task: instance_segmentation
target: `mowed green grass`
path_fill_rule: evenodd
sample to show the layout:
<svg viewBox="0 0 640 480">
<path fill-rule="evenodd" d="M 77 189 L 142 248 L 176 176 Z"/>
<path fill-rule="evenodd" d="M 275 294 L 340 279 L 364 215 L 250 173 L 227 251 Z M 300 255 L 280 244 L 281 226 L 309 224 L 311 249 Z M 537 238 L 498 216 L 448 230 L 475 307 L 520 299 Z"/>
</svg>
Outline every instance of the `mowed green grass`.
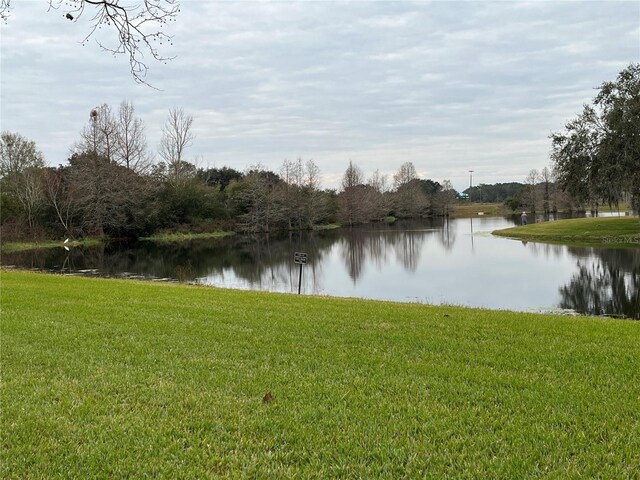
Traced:
<svg viewBox="0 0 640 480">
<path fill-rule="evenodd" d="M 534 241 L 553 243 L 564 243 L 576 245 L 590 245 L 640 247 L 640 220 L 636 217 L 601 217 L 599 218 L 591 218 L 571 219 L 539 223 L 499 230 L 491 232 L 495 235 Z"/>
<path fill-rule="evenodd" d="M 637 478 L 640 474 L 640 322 L 545 315 L 224 290 L 194 286 L 58 276 L 14 271 L 1 271 L 1 474 L 2 478 L 524 478 Z M 267 391 L 274 401 L 262 403 Z"/>
<path fill-rule="evenodd" d="M 451 211 L 451 217 L 458 218 L 477 217 L 480 211 L 485 216 L 496 216 L 512 214 L 513 212 L 501 203 L 459 203 L 452 206 Z"/>
</svg>

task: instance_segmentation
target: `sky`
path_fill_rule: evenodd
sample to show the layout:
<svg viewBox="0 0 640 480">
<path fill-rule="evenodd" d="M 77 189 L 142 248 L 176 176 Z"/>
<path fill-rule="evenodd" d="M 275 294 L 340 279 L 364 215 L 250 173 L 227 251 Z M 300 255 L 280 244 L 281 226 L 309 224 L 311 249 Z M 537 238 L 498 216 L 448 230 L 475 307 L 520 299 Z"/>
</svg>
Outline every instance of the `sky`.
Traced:
<svg viewBox="0 0 640 480">
<path fill-rule="evenodd" d="M 323 188 L 338 188 L 350 160 L 360 167 L 367 178 L 376 170 L 391 177 L 404 162 L 413 162 L 419 176 L 441 182 L 448 178 L 460 192 L 469 186 L 469 170 L 473 170 L 473 184 L 523 181 L 530 170 L 549 166 L 550 133 L 558 130 L 592 100 L 602 82 L 613 80 L 630 62 L 640 62 L 640 1 L 423 2 L 353 1 L 233 1 L 183 0 L 177 20 L 164 29 L 173 36 L 173 45 L 163 45 L 161 53 L 174 59 L 166 63 L 150 61 L 146 80 L 157 89 L 133 82 L 127 59 L 103 52 L 93 39 L 81 45 L 92 24 L 90 10 L 74 21 L 65 20 L 63 10 L 48 11 L 48 0 L 13 0 L 10 19 L 0 27 L 0 128 L 34 140 L 50 165 L 64 164 L 93 107 L 106 103 L 115 108 L 126 98 L 144 121 L 150 150 L 156 152 L 169 108 L 181 108 L 193 117 L 195 138 L 186 158 L 203 168 L 228 166 L 241 171 L 258 164 L 278 173 L 284 160 L 311 159 L 321 168 Z M 101 30 L 96 37 L 108 44 L 109 33 Z"/>
</svg>

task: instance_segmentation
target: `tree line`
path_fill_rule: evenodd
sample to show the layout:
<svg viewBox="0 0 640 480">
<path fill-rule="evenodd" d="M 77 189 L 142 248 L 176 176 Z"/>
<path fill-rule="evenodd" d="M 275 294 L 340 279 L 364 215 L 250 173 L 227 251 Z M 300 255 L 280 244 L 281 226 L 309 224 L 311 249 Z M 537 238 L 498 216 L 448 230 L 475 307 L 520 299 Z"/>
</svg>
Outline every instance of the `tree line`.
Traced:
<svg viewBox="0 0 640 480">
<path fill-rule="evenodd" d="M 536 213 L 542 213 L 546 215 L 560 211 L 567 212 L 584 210 L 583 206 L 576 199 L 560 188 L 553 171 L 550 167 L 545 167 L 541 170 L 532 169 L 527 175 L 523 182 L 514 182 L 490 184 L 481 184 L 463 190 L 464 198 L 471 202 L 492 203 L 502 203 L 512 211 L 525 210 Z"/>
<path fill-rule="evenodd" d="M 558 185 L 580 203 L 594 211 L 598 210 L 599 205 L 617 206 L 625 196 L 629 196 L 634 210 L 640 210 L 640 64 L 633 63 L 619 73 L 615 81 L 605 82 L 598 89 L 598 93 L 590 104 L 584 105 L 581 113 L 566 123 L 563 130 L 554 133 L 550 136 L 552 144 L 551 158 Z"/>
<path fill-rule="evenodd" d="M 193 117 L 180 109 L 171 109 L 163 127 L 159 146 L 155 156 L 148 147 L 144 123 L 136 114 L 132 103 L 123 101 L 116 110 L 105 104 L 93 109 L 66 164 L 55 167 L 48 166 L 34 142 L 17 133 L 2 132 L 0 146 L 0 220 L 4 239 L 70 236 L 103 236 L 123 238 L 136 238 L 164 230 L 208 231 L 222 228 L 248 232 L 269 232 L 311 229 L 318 225 L 338 222 L 344 225 L 383 220 L 388 217 L 411 218 L 448 213 L 457 195 L 448 179 L 442 182 L 419 178 L 413 163 L 405 162 L 391 179 L 377 171 L 367 178 L 359 167 L 351 161 L 345 172 L 339 190 L 322 188 L 320 167 L 311 159 L 285 160 L 277 173 L 256 165 L 241 172 L 229 167 L 215 168 L 201 167 L 186 155 L 195 138 Z"/>
<path fill-rule="evenodd" d="M 116 110 L 105 104 L 93 109 L 66 164 L 55 167 L 48 166 L 34 142 L 17 133 L 3 132 L 0 136 L 0 221 L 3 240 L 67 235 L 72 237 L 97 236 L 136 238 L 164 230 L 206 231 L 225 228 L 248 232 L 268 232 L 310 229 L 318 225 L 338 222 L 345 225 L 384 220 L 388 217 L 409 218 L 447 214 L 458 197 L 449 180 L 440 182 L 419 178 L 412 162 L 404 162 L 391 179 L 377 170 L 367 177 L 359 166 L 352 162 L 346 167 L 339 190 L 322 188 L 320 167 L 312 160 L 285 160 L 277 173 L 256 165 L 242 172 L 229 167 L 205 168 L 187 157 L 187 153 L 195 138 L 193 128 L 194 118 L 180 109 L 171 109 L 163 127 L 160 144 L 155 155 L 147 145 L 144 122 L 136 116 L 133 104 L 124 100 Z M 547 213 L 563 210 L 597 210 L 600 205 L 618 206 L 622 200 L 629 199 L 635 211 L 640 209 L 640 64 L 630 64 L 614 81 L 602 83 L 592 103 L 584 106 L 582 113 L 551 135 L 551 165 L 540 170 L 531 170 L 524 182 L 475 186 L 464 191 L 470 201 L 503 202 L 512 208 Z"/>
<path fill-rule="evenodd" d="M 563 129 L 550 135 L 551 144 L 550 165 L 540 170 L 534 169 L 530 170 L 523 182 L 499 183 L 492 185 L 481 184 L 464 190 L 463 194 L 472 202 L 502 202 L 514 210 L 522 209 L 546 214 L 558 211 L 587 211 L 598 212 L 600 206 L 618 207 L 622 201 L 628 201 L 634 211 L 640 210 L 640 64 L 633 63 L 619 73 L 615 81 L 606 82 L 597 88 L 598 93 L 590 104 L 584 105 L 581 113 L 566 123 Z"/>
</svg>

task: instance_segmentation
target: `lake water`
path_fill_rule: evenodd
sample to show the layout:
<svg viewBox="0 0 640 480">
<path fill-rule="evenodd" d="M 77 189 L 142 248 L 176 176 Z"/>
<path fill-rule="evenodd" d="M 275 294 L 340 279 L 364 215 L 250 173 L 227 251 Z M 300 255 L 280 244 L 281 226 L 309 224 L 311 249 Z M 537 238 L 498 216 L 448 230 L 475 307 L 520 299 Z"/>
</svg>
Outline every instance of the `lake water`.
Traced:
<svg viewBox="0 0 640 480">
<path fill-rule="evenodd" d="M 571 247 L 525 242 L 491 236 L 490 231 L 515 225 L 519 219 L 516 215 L 512 218 L 435 219 L 386 225 L 371 225 L 347 229 L 289 235 L 284 238 L 239 236 L 216 240 L 196 241 L 170 245 L 141 242 L 134 245 L 111 244 L 96 248 L 76 249 L 66 252 L 62 248 L 3 255 L 2 264 L 67 273 L 186 281 L 222 287 L 297 293 L 300 267 L 294 263 L 294 252 L 306 252 L 308 256 L 300 287 L 303 294 L 355 297 L 435 304 L 447 304 L 524 311 L 545 311 L 561 309 L 583 313 L 640 318 L 640 249 L 614 249 Z"/>
</svg>

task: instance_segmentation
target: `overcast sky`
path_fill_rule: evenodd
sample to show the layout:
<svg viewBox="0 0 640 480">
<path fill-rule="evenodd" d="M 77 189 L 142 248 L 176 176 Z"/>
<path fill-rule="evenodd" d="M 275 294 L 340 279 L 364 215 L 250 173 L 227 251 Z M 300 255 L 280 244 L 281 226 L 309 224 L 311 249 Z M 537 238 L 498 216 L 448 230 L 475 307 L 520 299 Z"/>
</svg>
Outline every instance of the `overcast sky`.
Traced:
<svg viewBox="0 0 640 480">
<path fill-rule="evenodd" d="M 615 77 L 628 63 L 640 61 L 640 1 L 565 2 L 559 1 L 513 2 L 315 2 L 183 1 L 180 15 L 167 32 L 174 34 L 174 44 L 162 52 L 177 57 L 166 65 L 151 62 L 147 80 L 161 91 L 133 82 L 126 58 L 113 58 L 92 42 L 83 47 L 80 42 L 89 30 L 89 11 L 75 23 L 64 19 L 62 10 L 47 12 L 48 0 L 14 0 L 10 20 L 1 27 L 1 127 L 33 139 L 51 166 L 64 163 L 92 108 L 105 102 L 116 108 L 123 99 L 131 100 L 145 124 L 149 145 L 155 152 L 169 107 L 178 107 L 193 115 L 196 138 L 187 155 L 201 166 L 228 166 L 241 170 L 258 163 L 277 172 L 284 159 L 313 159 L 323 171 L 323 187 L 337 188 L 350 159 L 369 176 L 376 169 L 391 176 L 404 161 L 413 162 L 421 178 L 450 179 L 459 191 L 469 186 L 469 169 L 474 169 L 473 184 L 524 180 L 530 169 L 548 166 L 549 136 L 593 98 L 596 86 Z"/>
</svg>

